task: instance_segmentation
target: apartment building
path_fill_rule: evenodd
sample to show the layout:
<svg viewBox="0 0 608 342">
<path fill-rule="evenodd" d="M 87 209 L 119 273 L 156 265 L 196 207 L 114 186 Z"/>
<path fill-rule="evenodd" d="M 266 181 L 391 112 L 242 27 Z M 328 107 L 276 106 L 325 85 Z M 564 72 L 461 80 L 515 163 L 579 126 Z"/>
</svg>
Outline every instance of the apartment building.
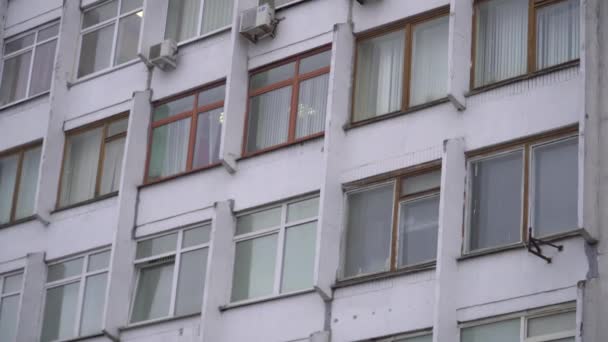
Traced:
<svg viewBox="0 0 608 342">
<path fill-rule="evenodd" d="M 362 341 L 439 342 L 608 342 L 606 234 L 606 136 L 607 98 L 608 2 L 599 0 L 275 0 L 277 24 L 274 36 L 251 42 L 240 33 L 240 13 L 257 6 L 258 0 L 0 0 L 0 341 L 175 342 L 330 342 Z M 176 68 L 159 69 L 145 58 L 151 47 L 169 38 L 178 43 Z"/>
</svg>

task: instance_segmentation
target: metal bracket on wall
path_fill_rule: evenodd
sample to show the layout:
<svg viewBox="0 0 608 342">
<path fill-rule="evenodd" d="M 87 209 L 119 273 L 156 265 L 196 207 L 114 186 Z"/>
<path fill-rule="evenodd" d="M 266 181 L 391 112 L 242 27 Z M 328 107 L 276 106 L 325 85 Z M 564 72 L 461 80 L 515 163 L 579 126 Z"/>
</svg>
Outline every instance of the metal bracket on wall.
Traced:
<svg viewBox="0 0 608 342">
<path fill-rule="evenodd" d="M 529 252 L 534 255 L 544 260 L 548 263 L 552 263 L 552 258 L 544 255 L 542 249 L 541 245 L 546 245 L 555 248 L 559 252 L 563 251 L 563 245 L 557 245 L 550 242 L 535 238 L 532 235 L 532 227 L 529 227 L 528 234 L 528 242 L 526 245 Z"/>
</svg>

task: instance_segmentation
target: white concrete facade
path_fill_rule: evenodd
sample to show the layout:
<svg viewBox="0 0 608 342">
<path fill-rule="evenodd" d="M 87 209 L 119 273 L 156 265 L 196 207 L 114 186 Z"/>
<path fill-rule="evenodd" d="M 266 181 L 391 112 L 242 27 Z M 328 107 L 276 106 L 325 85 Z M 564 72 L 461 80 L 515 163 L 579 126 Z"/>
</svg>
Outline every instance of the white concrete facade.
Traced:
<svg viewBox="0 0 608 342">
<path fill-rule="evenodd" d="M 606 316 L 607 280 L 605 193 L 604 123 L 607 112 L 608 5 L 602 0 L 581 0 L 581 63 L 478 92 L 469 92 L 471 56 L 473 0 L 380 0 L 361 5 L 353 0 L 302 0 L 276 11 L 280 21 L 276 37 L 251 44 L 237 30 L 240 11 L 255 5 L 255 0 L 236 0 L 232 28 L 180 45 L 176 70 L 149 69 L 139 60 L 76 80 L 76 69 L 82 7 L 97 1 L 81 0 L 0 0 L 0 41 L 58 18 L 61 26 L 50 93 L 0 108 L 0 153 L 34 141 L 42 141 L 42 153 L 33 220 L 0 227 L 0 276 L 23 269 L 24 279 L 17 330 L 17 342 L 38 342 L 42 325 L 47 264 L 102 248 L 112 248 L 102 330 L 75 340 L 97 342 L 211 342 L 366 341 L 416 332 L 432 332 L 434 342 L 458 342 L 462 324 L 557 306 L 577 307 L 577 342 L 608 342 L 608 329 L 600 318 Z M 523 246 L 463 257 L 462 253 L 467 184 L 467 152 L 544 134 L 567 127 L 578 127 L 579 155 L 578 230 L 558 239 L 564 250 L 543 249 L 554 261 L 550 264 L 529 253 Z M 442 166 L 437 259 L 433 267 L 340 283 L 346 225 L 345 186 L 432 162 Z M 349 127 L 354 80 L 356 35 L 441 7 L 450 7 L 448 96 L 438 104 L 364 125 Z M 235 246 L 236 213 L 315 193 L 320 195 L 313 287 L 301 293 L 230 305 Z M 241 159 L 250 70 L 330 43 L 332 55 L 324 136 L 251 157 Z M 201 313 L 142 324 L 129 324 L 136 277 L 134 262 L 137 239 L 207 221 L 212 228 Z M 220 147 L 222 165 L 144 186 L 153 102 L 220 80 L 226 80 L 225 118 Z M 118 195 L 65 210 L 56 210 L 66 132 L 124 112 L 130 113 Z M 140 52 L 163 36 L 157 24 L 164 20 L 156 7 L 168 0 L 145 0 Z"/>
</svg>

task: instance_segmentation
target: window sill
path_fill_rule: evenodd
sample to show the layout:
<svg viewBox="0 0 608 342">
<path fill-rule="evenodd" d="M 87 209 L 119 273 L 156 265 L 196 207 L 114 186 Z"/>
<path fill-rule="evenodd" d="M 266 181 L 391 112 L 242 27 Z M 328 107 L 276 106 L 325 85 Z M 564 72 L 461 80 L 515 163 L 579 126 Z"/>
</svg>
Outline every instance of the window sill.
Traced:
<svg viewBox="0 0 608 342">
<path fill-rule="evenodd" d="M 450 102 L 449 97 L 445 97 L 440 99 L 436 100 L 423 104 L 411 107 L 404 111 L 400 111 L 386 114 L 359 121 L 346 123 L 343 127 L 344 131 L 347 131 L 351 129 L 382 121 L 409 114 L 426 109 L 442 104 Z"/>
<path fill-rule="evenodd" d="M 119 65 L 107 68 L 79 78 L 72 82 L 67 82 L 67 88 L 69 89 L 75 86 L 86 82 L 91 80 L 111 73 L 128 67 L 140 63 L 144 63 L 138 56 L 137 58 Z"/>
<path fill-rule="evenodd" d="M 314 293 L 317 291 L 314 289 L 308 289 L 304 290 L 281 294 L 274 296 L 261 298 L 257 298 L 243 301 L 236 302 L 221 306 L 218 308 L 220 312 L 223 312 L 232 309 L 263 303 L 275 301 L 283 299 L 302 295 L 307 294 Z"/>
<path fill-rule="evenodd" d="M 431 261 L 401 268 L 395 271 L 392 271 L 379 273 L 361 276 L 359 277 L 346 279 L 337 281 L 332 287 L 332 289 L 337 289 L 365 283 L 373 281 L 389 279 L 420 272 L 427 271 L 435 269 L 436 265 L 436 261 Z"/>
<path fill-rule="evenodd" d="M 324 131 L 316 134 L 299 139 L 292 142 L 282 143 L 284 144 L 277 145 L 260 150 L 250 153 L 245 154 L 241 157 L 237 159 L 237 162 L 258 156 L 264 154 L 278 150 L 294 146 L 299 144 L 303 144 L 309 141 L 316 140 L 316 139 L 324 137 Z"/>
<path fill-rule="evenodd" d="M 223 33 L 231 30 L 231 25 L 224 27 L 204 34 L 204 35 L 197 36 L 177 43 L 177 45 L 178 49 L 187 46 L 214 36 L 219 35 Z"/>
<path fill-rule="evenodd" d="M 218 163 L 215 163 L 211 165 L 195 169 L 177 174 L 169 176 L 155 180 L 147 182 L 139 186 L 138 185 L 138 189 L 143 189 L 151 186 L 170 181 L 175 179 L 192 175 L 197 173 L 216 168 L 222 166 L 221 162 Z"/>
<path fill-rule="evenodd" d="M 63 207 L 58 208 L 52 211 L 51 210 L 51 214 L 54 214 L 72 209 L 83 206 L 102 201 L 111 198 L 118 196 L 119 193 L 120 192 L 117 191 L 101 196 L 88 200 L 80 202 Z"/>
<path fill-rule="evenodd" d="M 469 97 L 492 90 L 516 83 L 536 78 L 552 73 L 559 71 L 576 67 L 580 66 L 580 60 L 575 60 L 564 63 L 547 68 L 531 73 L 523 75 L 500 81 L 472 89 L 471 91 L 465 94 L 465 97 Z"/>
<path fill-rule="evenodd" d="M 122 332 L 150 326 L 169 322 L 201 316 L 201 312 L 197 312 L 192 314 L 176 316 L 160 318 L 158 319 L 144 321 L 131 324 L 127 325 L 128 326 L 120 327 L 118 330 Z"/>
<path fill-rule="evenodd" d="M 95 338 L 107 336 L 102 332 L 97 332 L 99 333 L 95 333 L 81 336 L 65 339 L 57 340 L 54 342 L 69 342 L 86 341 L 84 340 Z"/>
<path fill-rule="evenodd" d="M 39 94 L 10 103 L 0 106 L 0 111 L 3 111 L 10 108 L 15 107 L 16 107 L 25 103 L 30 102 L 35 100 L 49 95 L 50 94 L 50 90 Z"/>
<path fill-rule="evenodd" d="M 18 225 L 24 223 L 32 221 L 37 220 L 37 215 L 32 215 L 21 219 L 15 220 L 15 221 L 2 224 L 0 224 L 0 230 L 3 229 Z"/>
</svg>

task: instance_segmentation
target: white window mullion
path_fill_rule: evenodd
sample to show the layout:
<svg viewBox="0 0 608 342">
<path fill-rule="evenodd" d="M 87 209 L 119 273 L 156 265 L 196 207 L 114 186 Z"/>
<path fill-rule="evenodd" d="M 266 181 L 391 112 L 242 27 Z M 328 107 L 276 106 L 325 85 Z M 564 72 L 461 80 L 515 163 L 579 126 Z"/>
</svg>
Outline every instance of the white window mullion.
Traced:
<svg viewBox="0 0 608 342">
<path fill-rule="evenodd" d="M 39 31 L 36 31 L 35 36 L 34 35 L 35 42 L 32 47 L 32 51 L 29 69 L 28 73 L 28 77 L 25 96 L 24 98 L 29 98 L 30 96 L 30 91 L 32 80 L 33 74 L 33 70 L 34 62 L 36 57 L 37 49 L 36 41 L 37 41 Z"/>
<path fill-rule="evenodd" d="M 117 47 L 118 33 L 120 22 L 120 15 L 122 3 L 122 0 L 117 0 L 118 3 L 117 8 L 117 14 L 115 18 L 114 19 L 114 29 L 112 45 L 112 51 L 110 57 L 110 61 L 109 68 L 110 68 L 116 65 L 114 63 L 115 59 L 116 49 Z"/>
<path fill-rule="evenodd" d="M 281 214 L 281 225 L 277 239 L 277 251 L 275 263 L 275 272 L 274 287 L 273 294 L 276 295 L 280 294 L 283 269 L 283 263 L 285 240 L 285 234 L 287 218 L 287 204 L 283 204 Z"/>
<path fill-rule="evenodd" d="M 527 320 L 525 316 L 522 316 L 520 319 L 520 341 L 524 342 L 525 340 L 526 342 L 527 332 Z"/>
<path fill-rule="evenodd" d="M 170 317 L 175 316 L 176 302 L 179 273 L 181 258 L 181 249 L 183 238 L 183 229 L 178 234 L 176 252 L 173 275 L 172 284 L 171 296 L 169 313 Z"/>
<path fill-rule="evenodd" d="M 80 332 L 81 318 L 83 311 L 84 297 L 84 293 L 86 288 L 87 276 L 87 272 L 89 256 L 88 254 L 84 256 L 83 267 L 80 280 L 78 298 L 76 312 L 76 320 L 74 324 L 74 336 L 79 336 Z"/>
</svg>

